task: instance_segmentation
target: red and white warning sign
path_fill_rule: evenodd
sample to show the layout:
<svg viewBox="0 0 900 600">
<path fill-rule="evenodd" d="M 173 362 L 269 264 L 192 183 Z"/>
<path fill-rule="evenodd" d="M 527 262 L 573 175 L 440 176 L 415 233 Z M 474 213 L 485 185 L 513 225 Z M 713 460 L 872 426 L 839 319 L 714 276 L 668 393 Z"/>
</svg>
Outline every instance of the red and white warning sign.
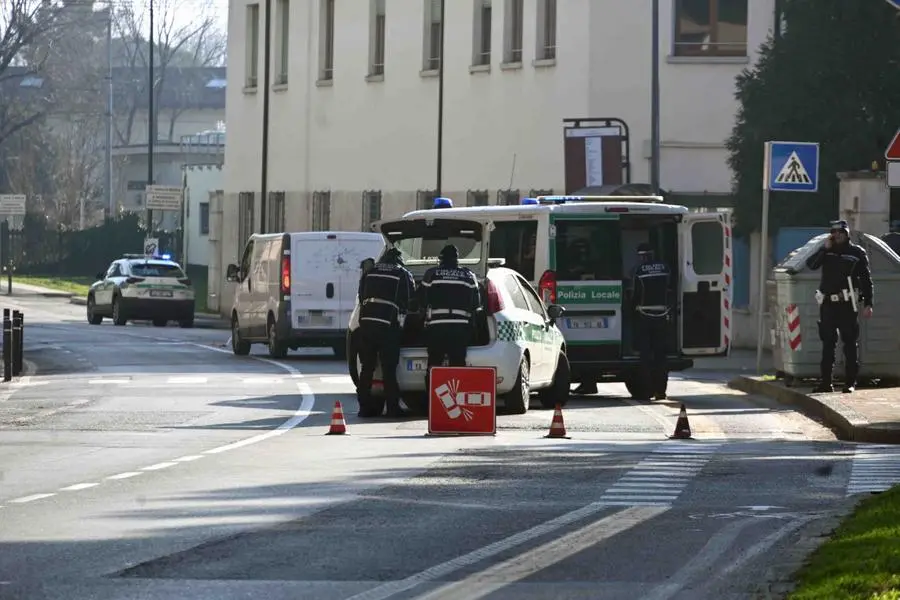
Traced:
<svg viewBox="0 0 900 600">
<path fill-rule="evenodd" d="M 799 351 L 802 346 L 802 341 L 800 315 L 799 307 L 795 304 L 791 304 L 786 307 L 786 322 L 788 334 L 788 342 L 792 351 Z"/>
<path fill-rule="evenodd" d="M 433 367 L 430 372 L 430 388 L 428 430 L 429 434 L 484 434 L 491 435 L 496 433 L 496 369 L 492 367 Z"/>
</svg>

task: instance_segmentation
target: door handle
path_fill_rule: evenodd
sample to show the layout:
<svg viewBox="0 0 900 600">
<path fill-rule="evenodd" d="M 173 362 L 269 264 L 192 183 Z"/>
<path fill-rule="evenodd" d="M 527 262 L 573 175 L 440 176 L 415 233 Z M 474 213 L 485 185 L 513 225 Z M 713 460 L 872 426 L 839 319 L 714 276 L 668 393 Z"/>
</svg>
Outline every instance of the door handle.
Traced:
<svg viewBox="0 0 900 600">
<path fill-rule="evenodd" d="M 334 284 L 329 282 L 326 286 L 326 297 L 329 299 L 333 298 L 334 294 Z"/>
</svg>

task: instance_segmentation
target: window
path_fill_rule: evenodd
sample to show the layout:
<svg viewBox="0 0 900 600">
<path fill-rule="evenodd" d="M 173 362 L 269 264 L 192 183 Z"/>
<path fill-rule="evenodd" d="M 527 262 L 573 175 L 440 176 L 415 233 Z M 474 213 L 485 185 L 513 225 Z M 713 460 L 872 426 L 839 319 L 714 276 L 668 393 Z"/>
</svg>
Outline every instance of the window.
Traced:
<svg viewBox="0 0 900 600">
<path fill-rule="evenodd" d="M 370 231 L 372 223 L 381 219 L 382 205 L 382 195 L 380 191 L 367 191 L 363 193 L 362 204 L 362 231 Z"/>
<path fill-rule="evenodd" d="M 330 81 L 333 79 L 334 61 L 334 34 L 335 12 L 335 0 L 321 0 L 321 5 L 322 9 L 320 17 L 320 68 L 319 79 L 323 81 Z"/>
<path fill-rule="evenodd" d="M 497 194 L 498 201 L 498 205 L 504 206 L 511 205 L 517 205 L 520 200 L 520 194 L 519 190 L 499 190 Z"/>
<path fill-rule="evenodd" d="M 717 275 L 723 272 L 724 238 L 722 226 L 719 222 L 708 221 L 695 223 L 691 227 L 691 238 L 693 270 L 697 275 Z"/>
<path fill-rule="evenodd" d="M 384 71 L 386 34 L 386 23 L 385 0 L 372 0 L 372 16 L 370 38 L 370 62 L 369 75 L 383 75 Z"/>
<path fill-rule="evenodd" d="M 276 192 L 269 192 L 268 197 L 266 221 L 266 232 L 284 232 L 285 210 L 285 193 L 281 191 Z"/>
<path fill-rule="evenodd" d="M 747 56 L 748 0 L 675 0 L 675 38 L 673 51 L 675 56 Z"/>
<path fill-rule="evenodd" d="M 543 302 L 539 298 L 534 288 L 521 278 L 518 278 L 517 280 L 524 293 L 529 306 L 530 310 L 540 316 L 546 321 L 548 316 L 545 310 Z"/>
<path fill-rule="evenodd" d="M 602 280 L 622 280 L 623 266 L 621 251 L 619 224 L 617 220 L 590 219 L 556 220 L 555 260 L 558 281 Z"/>
<path fill-rule="evenodd" d="M 238 219 L 238 242 L 239 246 L 245 244 L 254 230 L 255 225 L 254 220 L 254 192 L 242 192 L 239 194 Z"/>
<path fill-rule="evenodd" d="M 330 229 L 330 192 L 326 191 L 313 192 L 311 211 L 312 209 L 311 220 L 312 231 L 326 231 Z"/>
<path fill-rule="evenodd" d="M 243 254 L 241 260 L 239 277 L 242 282 L 246 279 L 250 271 L 254 244 L 252 241 L 247 243 Z"/>
<path fill-rule="evenodd" d="M 473 40 L 473 55 L 472 64 L 478 66 L 491 65 L 492 8 L 491 0 L 475 0 L 474 15 Z"/>
<path fill-rule="evenodd" d="M 132 275 L 138 277 L 158 277 L 181 278 L 185 278 L 185 274 L 179 266 L 162 263 L 152 263 L 148 262 L 134 263 L 130 263 L 130 270 Z"/>
<path fill-rule="evenodd" d="M 537 14 L 537 34 L 536 38 L 537 42 L 536 55 L 536 60 L 551 60 L 556 58 L 557 20 L 557 0 L 539 0 Z"/>
<path fill-rule="evenodd" d="M 289 0 L 277 0 L 276 13 L 276 17 L 278 25 L 276 42 L 278 51 L 276 58 L 276 69 L 275 84 L 286 84 L 288 81 L 288 76 L 289 58 L 290 54 L 289 47 L 290 30 L 289 25 Z"/>
<path fill-rule="evenodd" d="M 524 293 L 513 275 L 508 275 L 503 278 L 503 286 L 510 295 L 513 305 L 517 309 L 529 311 L 531 310 L 529 306 Z"/>
<path fill-rule="evenodd" d="M 467 193 L 467 206 L 486 206 L 489 204 L 488 197 L 488 190 L 469 190 Z"/>
<path fill-rule="evenodd" d="M 417 210 L 426 210 L 433 207 L 434 201 L 437 196 L 436 191 L 432 190 L 419 190 L 417 193 L 417 197 L 416 206 Z"/>
<path fill-rule="evenodd" d="M 506 48 L 504 58 L 504 63 L 522 63 L 523 36 L 523 28 L 524 24 L 523 15 L 524 11 L 523 4 L 523 0 L 506 0 Z"/>
<path fill-rule="evenodd" d="M 441 44 L 442 28 L 441 15 L 443 0 L 424 0 L 425 4 L 425 29 L 424 36 L 425 40 L 423 70 L 428 71 L 434 71 L 439 69 L 441 61 Z"/>
<path fill-rule="evenodd" d="M 536 220 L 528 221 L 495 221 L 493 230 L 490 237 L 490 257 L 506 259 L 505 266 L 516 271 L 529 281 L 535 281 L 535 250 L 538 224 Z"/>
<path fill-rule="evenodd" d="M 209 234 L 209 202 L 203 202 L 199 204 L 199 233 L 201 236 L 205 236 Z"/>
<path fill-rule="evenodd" d="M 247 44 L 246 49 L 245 86 L 249 88 L 253 88 L 257 87 L 258 78 L 259 56 L 259 4 L 251 4 L 247 6 L 247 32 L 246 36 Z"/>
</svg>

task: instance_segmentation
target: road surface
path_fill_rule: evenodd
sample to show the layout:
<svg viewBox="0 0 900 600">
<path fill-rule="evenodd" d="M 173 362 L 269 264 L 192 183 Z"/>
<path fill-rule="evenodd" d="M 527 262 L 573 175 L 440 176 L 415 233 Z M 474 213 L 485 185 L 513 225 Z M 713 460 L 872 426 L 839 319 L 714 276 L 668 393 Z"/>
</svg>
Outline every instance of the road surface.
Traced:
<svg viewBox="0 0 900 600">
<path fill-rule="evenodd" d="M 625 397 L 624 385 L 608 383 L 595 398 L 571 401 L 563 414 L 570 439 L 545 439 L 552 413 L 538 409 L 521 416 L 500 415 L 496 437 L 427 437 L 423 420 L 357 420 L 353 388 L 344 365 L 326 352 L 292 353 L 286 360 L 233 356 L 225 345 L 228 331 L 86 324 L 82 309 L 57 299 L 18 297 L 4 303 L 26 311 L 27 357 L 38 371 L 0 389 L 0 599 L 81 599 L 245 598 L 325 600 L 450 599 L 737 599 L 767 589 L 771 568 L 788 560 L 806 531 L 847 506 L 849 494 L 884 488 L 899 479 L 896 449 L 836 442 L 829 431 L 790 411 L 728 389 L 725 372 L 697 371 L 670 382 L 670 402 L 637 403 Z M 670 440 L 682 401 L 687 408 L 695 440 Z M 325 436 L 336 400 L 344 406 L 349 436 Z"/>
</svg>

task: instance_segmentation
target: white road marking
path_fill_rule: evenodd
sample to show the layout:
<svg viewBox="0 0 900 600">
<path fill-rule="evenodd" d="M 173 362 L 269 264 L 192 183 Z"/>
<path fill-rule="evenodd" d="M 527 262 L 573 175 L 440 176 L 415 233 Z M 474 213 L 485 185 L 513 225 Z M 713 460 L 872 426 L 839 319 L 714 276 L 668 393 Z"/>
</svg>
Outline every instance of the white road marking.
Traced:
<svg viewBox="0 0 900 600">
<path fill-rule="evenodd" d="M 109 385 L 116 384 L 118 385 L 130 383 L 132 381 L 129 379 L 92 379 L 88 381 L 88 385 Z"/>
<path fill-rule="evenodd" d="M 620 511 L 581 528 L 575 531 L 470 576 L 460 581 L 446 585 L 426 595 L 420 597 L 421 600 L 476 600 L 483 598 L 508 585 L 523 580 L 536 573 L 629 529 L 641 524 L 669 510 L 665 507 L 632 507 Z"/>
<path fill-rule="evenodd" d="M 900 482 L 900 448 L 879 446 L 858 446 L 853 457 L 851 475 L 848 483 L 846 495 L 851 496 L 857 494 L 885 491 Z"/>
<path fill-rule="evenodd" d="M 131 478 L 143 474 L 140 472 L 126 472 L 107 477 L 104 479 L 111 480 L 119 480 Z"/>
<path fill-rule="evenodd" d="M 348 375 L 344 376 L 323 376 L 318 378 L 321 383 L 328 384 L 351 385 L 353 382 L 351 376 Z"/>
<path fill-rule="evenodd" d="M 190 455 L 174 459 L 173 458 L 174 462 L 182 463 L 185 462 L 191 462 L 203 458 L 203 455 Z"/>
<path fill-rule="evenodd" d="M 22 387 L 32 387 L 46 385 L 50 382 L 46 381 L 34 381 L 28 380 L 27 376 L 18 381 L 10 382 L 9 386 L 10 385 L 17 388 Z"/>
<path fill-rule="evenodd" d="M 346 600 L 386 600 L 394 596 L 412 589 L 424 583 L 440 580 L 457 571 L 478 563 L 535 539 L 553 532 L 607 509 L 611 504 L 603 502 L 595 502 L 588 505 L 479 549 L 428 569 L 401 580 L 391 581 L 351 597 Z"/>
<path fill-rule="evenodd" d="M 60 491 L 78 491 L 95 487 L 99 485 L 99 483 L 80 483 L 65 487 L 60 489 Z"/>
<path fill-rule="evenodd" d="M 166 383 L 175 385 L 182 384 L 204 384 L 208 382 L 208 378 L 201 376 L 177 376 L 173 377 L 169 377 Z"/>
<path fill-rule="evenodd" d="M 242 378 L 242 383 L 246 385 L 266 385 L 277 384 L 281 382 L 283 378 L 276 376 L 268 377 L 260 376 L 258 377 L 248 377 Z"/>
<path fill-rule="evenodd" d="M 168 468 L 179 464 L 175 462 L 163 462 L 159 463 L 146 467 L 144 467 L 140 470 L 145 471 L 156 471 Z"/>
<path fill-rule="evenodd" d="M 27 503 L 35 501 L 52 497 L 56 495 L 56 493 L 41 493 L 27 496 L 15 499 L 9 501 L 10 503 L 21 504 Z"/>
</svg>

